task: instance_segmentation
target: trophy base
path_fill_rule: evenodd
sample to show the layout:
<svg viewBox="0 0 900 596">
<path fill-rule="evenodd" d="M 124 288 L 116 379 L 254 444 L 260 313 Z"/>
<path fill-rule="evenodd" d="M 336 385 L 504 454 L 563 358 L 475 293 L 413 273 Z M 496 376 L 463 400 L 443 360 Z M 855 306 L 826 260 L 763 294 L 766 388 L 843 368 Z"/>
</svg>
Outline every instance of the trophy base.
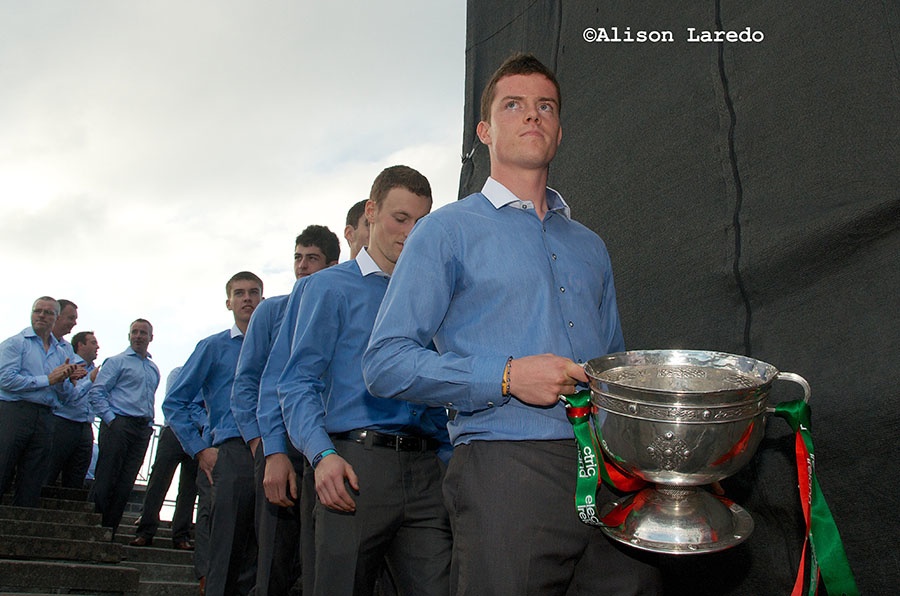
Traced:
<svg viewBox="0 0 900 596">
<path fill-rule="evenodd" d="M 747 511 L 734 503 L 717 497 L 702 489 L 695 487 L 674 487 L 661 485 L 654 488 L 648 488 L 619 502 L 613 503 L 605 507 L 600 515 L 604 516 L 616 508 L 628 512 L 622 525 L 605 527 L 601 530 L 612 539 L 642 550 L 672 555 L 709 553 L 727 549 L 742 543 L 754 529 L 753 520 Z"/>
</svg>

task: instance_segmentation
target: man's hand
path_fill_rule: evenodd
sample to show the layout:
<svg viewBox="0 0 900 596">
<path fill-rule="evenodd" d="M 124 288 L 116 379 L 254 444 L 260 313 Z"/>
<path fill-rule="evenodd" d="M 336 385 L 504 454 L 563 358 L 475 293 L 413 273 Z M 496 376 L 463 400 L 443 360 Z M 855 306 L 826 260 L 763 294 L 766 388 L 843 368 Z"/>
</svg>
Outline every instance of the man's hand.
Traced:
<svg viewBox="0 0 900 596">
<path fill-rule="evenodd" d="M 317 494 L 320 501 L 325 506 L 338 511 L 355 512 L 355 503 L 345 485 L 345 478 L 353 490 L 359 491 L 358 478 L 350 464 L 336 453 L 325 456 L 318 464 L 315 469 L 315 485 Z"/>
<path fill-rule="evenodd" d="M 253 457 L 255 458 L 256 449 L 261 441 L 261 437 L 257 437 L 252 439 L 247 443 Z"/>
<path fill-rule="evenodd" d="M 218 451 L 217 448 L 209 447 L 211 448 L 206 448 L 197 453 L 196 458 L 198 462 L 198 466 L 206 475 L 212 487 L 213 483 L 212 472 L 216 464 Z"/>
<path fill-rule="evenodd" d="M 559 400 L 559 396 L 574 394 L 578 382 L 587 383 L 588 379 L 584 369 L 572 360 L 551 354 L 542 354 L 513 359 L 510 364 L 510 393 L 524 403 L 536 406 L 554 406 Z"/>
<path fill-rule="evenodd" d="M 53 369 L 48 375 L 48 380 L 50 385 L 54 385 L 63 381 L 71 376 L 73 372 L 77 367 L 73 364 L 69 364 L 69 359 L 67 358 L 64 363 Z"/>
<path fill-rule="evenodd" d="M 74 383 L 79 380 L 83 378 L 88 374 L 83 363 L 75 364 L 75 368 L 70 375 L 69 379 Z"/>
<path fill-rule="evenodd" d="M 292 507 L 298 496 L 297 475 L 288 456 L 283 453 L 276 453 L 266 456 L 264 478 L 263 483 L 266 497 L 269 502 L 282 507 Z"/>
</svg>

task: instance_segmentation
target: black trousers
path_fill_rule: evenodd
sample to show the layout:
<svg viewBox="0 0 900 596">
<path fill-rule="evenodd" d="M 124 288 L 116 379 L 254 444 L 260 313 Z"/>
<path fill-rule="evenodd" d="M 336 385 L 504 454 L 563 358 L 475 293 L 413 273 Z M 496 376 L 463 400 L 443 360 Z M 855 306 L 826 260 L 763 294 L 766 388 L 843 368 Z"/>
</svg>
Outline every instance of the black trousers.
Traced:
<svg viewBox="0 0 900 596">
<path fill-rule="evenodd" d="M 97 512 L 102 514 L 102 526 L 113 528 L 114 533 L 119 525 L 136 478 L 144 459 L 153 431 L 146 419 L 117 416 L 110 425 L 101 424 L 99 435 L 99 450 L 91 496 Z"/>
<path fill-rule="evenodd" d="M 195 527 L 195 547 L 193 556 L 195 573 L 198 579 L 207 576 L 209 569 L 210 537 L 210 528 L 212 501 L 212 488 L 205 472 L 199 469 L 196 478 L 196 485 L 198 494 L 196 522 Z"/>
<path fill-rule="evenodd" d="M 444 495 L 450 515 L 454 535 L 451 595 L 506 596 L 657 595 L 663 593 L 654 555 L 612 542 L 598 529 L 582 523 L 576 514 L 574 500 L 577 470 L 577 450 L 574 440 L 558 441 L 475 441 L 455 448 L 444 483 Z M 605 488 L 597 497 L 601 504 L 614 498 Z"/>
<path fill-rule="evenodd" d="M 172 522 L 172 542 L 182 542 L 190 540 L 194 505 L 197 494 L 197 462 L 184 451 L 174 432 L 169 426 L 164 426 L 160 435 L 153 464 L 146 491 L 139 525 L 136 531 L 137 536 L 151 539 L 155 536 L 160 522 L 159 513 L 171 484 L 176 468 L 181 467 L 177 497 Z"/>
<path fill-rule="evenodd" d="M 14 484 L 13 505 L 23 507 L 40 507 L 41 487 L 46 476 L 51 446 L 54 417 L 50 407 L 25 401 L 0 401 L 0 495 L 4 494 Z"/>
<path fill-rule="evenodd" d="M 92 424 L 88 422 L 77 422 L 58 416 L 54 416 L 54 427 L 51 453 L 49 459 L 48 473 L 45 481 L 45 485 L 54 485 L 61 474 L 61 487 L 83 489 L 86 474 L 91 462 L 94 438 Z"/>
</svg>

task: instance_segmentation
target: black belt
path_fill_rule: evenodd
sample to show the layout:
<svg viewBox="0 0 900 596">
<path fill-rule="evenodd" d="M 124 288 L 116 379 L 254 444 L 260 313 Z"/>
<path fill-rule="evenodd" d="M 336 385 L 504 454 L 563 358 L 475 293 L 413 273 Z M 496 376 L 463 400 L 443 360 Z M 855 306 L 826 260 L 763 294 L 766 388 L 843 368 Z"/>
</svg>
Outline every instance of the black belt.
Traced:
<svg viewBox="0 0 900 596">
<path fill-rule="evenodd" d="M 153 418 L 149 417 L 129 416 L 124 415 L 120 415 L 116 417 L 120 417 L 143 426 L 148 426 L 153 423 Z"/>
<path fill-rule="evenodd" d="M 436 451 L 440 443 L 434 439 L 413 436 L 389 434 L 367 429 L 358 429 L 331 435 L 333 440 L 346 440 L 370 446 L 386 447 L 398 451 Z"/>
</svg>

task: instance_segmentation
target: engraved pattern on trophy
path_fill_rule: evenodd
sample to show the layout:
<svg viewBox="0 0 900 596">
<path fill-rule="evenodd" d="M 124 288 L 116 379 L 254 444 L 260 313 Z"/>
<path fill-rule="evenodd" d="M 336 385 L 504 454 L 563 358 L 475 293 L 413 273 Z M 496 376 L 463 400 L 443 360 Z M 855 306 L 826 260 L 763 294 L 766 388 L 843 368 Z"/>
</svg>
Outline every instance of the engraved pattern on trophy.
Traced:
<svg viewBox="0 0 900 596">
<path fill-rule="evenodd" d="M 647 448 L 648 454 L 652 460 L 656 462 L 661 469 L 670 471 L 678 469 L 692 454 L 691 449 L 685 441 L 675 435 L 673 432 L 669 431 L 660 436 L 656 437 L 653 441 Z"/>
</svg>

